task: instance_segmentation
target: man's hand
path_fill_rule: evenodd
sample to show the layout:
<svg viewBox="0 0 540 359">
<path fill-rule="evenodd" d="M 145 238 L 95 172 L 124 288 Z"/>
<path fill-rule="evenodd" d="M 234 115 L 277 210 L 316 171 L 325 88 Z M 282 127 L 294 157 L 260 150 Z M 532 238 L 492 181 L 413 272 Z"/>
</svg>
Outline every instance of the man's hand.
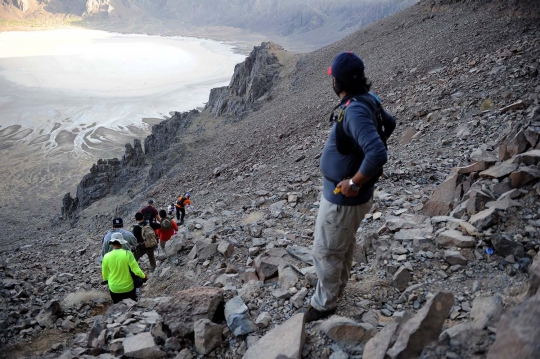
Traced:
<svg viewBox="0 0 540 359">
<path fill-rule="evenodd" d="M 349 179 L 348 179 L 341 181 L 337 186 L 337 188 L 341 188 L 341 193 L 347 197 L 353 197 L 357 195 L 358 195 L 359 191 L 353 191 L 350 187 Z"/>
</svg>

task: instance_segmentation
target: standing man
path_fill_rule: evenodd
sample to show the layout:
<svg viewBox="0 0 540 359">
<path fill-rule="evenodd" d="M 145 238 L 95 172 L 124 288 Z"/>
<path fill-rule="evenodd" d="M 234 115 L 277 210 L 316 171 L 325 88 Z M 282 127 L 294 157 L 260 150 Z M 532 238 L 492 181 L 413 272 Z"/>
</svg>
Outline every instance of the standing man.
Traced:
<svg viewBox="0 0 540 359">
<path fill-rule="evenodd" d="M 133 228 L 133 234 L 137 240 L 137 248 L 134 253 L 136 262 L 143 256 L 147 254 L 151 267 L 152 267 L 152 271 L 155 270 L 156 266 L 155 254 L 154 253 L 156 246 L 149 248 L 145 247 L 145 240 L 143 237 L 143 227 L 149 225 L 149 223 L 145 221 L 143 213 L 137 212 L 135 216 L 135 219 L 137 223 Z M 150 230 L 150 234 L 157 236 L 154 232 Z M 157 239 L 156 244 L 157 246 Z"/>
<path fill-rule="evenodd" d="M 181 221 L 179 223 L 181 226 L 184 222 L 185 212 L 185 206 L 189 206 L 191 210 L 193 210 L 193 206 L 191 204 L 190 198 L 190 194 L 191 193 L 187 192 L 182 196 L 178 197 L 178 199 L 176 203 L 176 213 L 177 221 Z M 181 213 L 181 218 L 180 216 Z"/>
<path fill-rule="evenodd" d="M 122 249 L 123 245 L 127 244 L 121 233 L 114 233 L 110 240 L 113 250 L 105 255 L 102 262 L 102 272 L 103 280 L 107 282 L 113 303 L 117 303 L 124 299 L 130 299 L 137 300 L 137 295 L 132 276 L 130 272 L 146 281 L 146 275 L 139 267 L 131 251 Z"/>
<path fill-rule="evenodd" d="M 328 71 L 332 78 L 334 91 L 341 99 L 339 116 L 332 117 L 335 121 L 321 156 L 320 165 L 323 176 L 323 191 L 315 227 L 313 250 L 314 264 L 318 279 L 317 286 L 306 315 L 306 321 L 314 321 L 326 317 L 334 312 L 339 298 L 343 295 L 351 270 L 355 245 L 355 234 L 365 216 L 371 209 L 374 186 L 382 172 L 383 166 L 387 160 L 386 140 L 395 128 L 395 119 L 383 110 L 377 97 L 369 92 L 371 84 L 367 80 L 364 73 L 364 63 L 355 53 L 343 52 L 336 57 Z"/>
<path fill-rule="evenodd" d="M 161 227 L 159 223 L 161 219 L 158 212 L 156 208 L 154 208 L 154 203 L 153 199 L 149 199 L 147 203 L 148 204 L 146 207 L 142 208 L 140 212 L 143 214 L 143 217 L 145 221 L 149 223 L 151 227 L 155 230 Z"/>
<path fill-rule="evenodd" d="M 114 233 L 118 233 L 122 234 L 123 238 L 126 242 L 126 244 L 122 245 L 123 249 L 131 251 L 137 247 L 137 241 L 133 234 L 127 230 L 123 229 L 123 222 L 122 218 L 113 218 L 113 227 L 108 231 L 104 237 L 102 244 L 101 261 L 105 255 L 112 250 L 112 246 L 110 245 L 110 241 L 111 237 Z"/>
</svg>

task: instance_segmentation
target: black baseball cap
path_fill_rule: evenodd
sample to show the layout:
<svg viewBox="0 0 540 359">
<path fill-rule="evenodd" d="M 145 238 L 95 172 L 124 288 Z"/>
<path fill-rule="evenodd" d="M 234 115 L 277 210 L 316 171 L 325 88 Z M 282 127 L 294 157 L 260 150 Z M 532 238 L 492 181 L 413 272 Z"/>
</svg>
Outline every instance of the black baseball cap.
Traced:
<svg viewBox="0 0 540 359">
<path fill-rule="evenodd" d="M 149 204 L 153 204 L 154 203 L 153 199 L 148 199 L 147 203 Z"/>
<path fill-rule="evenodd" d="M 114 218 L 113 221 L 113 227 L 119 227 L 123 226 L 123 222 L 122 218 Z"/>
<path fill-rule="evenodd" d="M 334 77 L 343 86 L 348 89 L 355 88 L 358 80 L 363 76 L 365 68 L 363 61 L 359 56 L 352 52 L 342 52 L 336 56 L 328 70 L 328 74 Z"/>
</svg>

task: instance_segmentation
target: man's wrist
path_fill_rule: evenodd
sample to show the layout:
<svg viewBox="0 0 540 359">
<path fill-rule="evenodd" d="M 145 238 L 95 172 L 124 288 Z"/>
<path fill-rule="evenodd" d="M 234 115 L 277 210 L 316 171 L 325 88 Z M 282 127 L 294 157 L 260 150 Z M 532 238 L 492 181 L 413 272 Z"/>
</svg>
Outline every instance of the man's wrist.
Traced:
<svg viewBox="0 0 540 359">
<path fill-rule="evenodd" d="M 352 177 L 349 181 L 349 186 L 352 191 L 359 191 L 361 186 L 357 185 L 353 180 Z"/>
</svg>

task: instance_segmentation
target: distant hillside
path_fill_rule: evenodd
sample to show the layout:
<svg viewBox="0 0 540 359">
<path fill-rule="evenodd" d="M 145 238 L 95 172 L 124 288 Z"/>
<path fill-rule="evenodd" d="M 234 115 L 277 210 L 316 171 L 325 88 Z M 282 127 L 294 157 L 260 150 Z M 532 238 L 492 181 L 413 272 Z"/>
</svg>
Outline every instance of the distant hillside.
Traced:
<svg viewBox="0 0 540 359">
<path fill-rule="evenodd" d="M 154 32 L 159 28 L 156 23 L 161 24 L 163 32 L 204 27 L 228 27 L 265 35 L 275 35 L 279 37 L 287 37 L 293 43 L 307 44 L 312 48 L 329 44 L 351 33 L 368 24 L 379 20 L 415 3 L 416 0 L 281 0 L 254 1 L 218 0 L 82 0 L 0 0 L 0 19 L 28 19 L 69 16 L 78 16 L 90 21 L 90 26 L 97 21 L 103 26 L 114 24 L 120 29 L 127 28 L 131 31 L 138 31 L 130 25 L 138 26 L 141 32 Z M 149 24 L 155 25 L 149 28 Z"/>
</svg>

